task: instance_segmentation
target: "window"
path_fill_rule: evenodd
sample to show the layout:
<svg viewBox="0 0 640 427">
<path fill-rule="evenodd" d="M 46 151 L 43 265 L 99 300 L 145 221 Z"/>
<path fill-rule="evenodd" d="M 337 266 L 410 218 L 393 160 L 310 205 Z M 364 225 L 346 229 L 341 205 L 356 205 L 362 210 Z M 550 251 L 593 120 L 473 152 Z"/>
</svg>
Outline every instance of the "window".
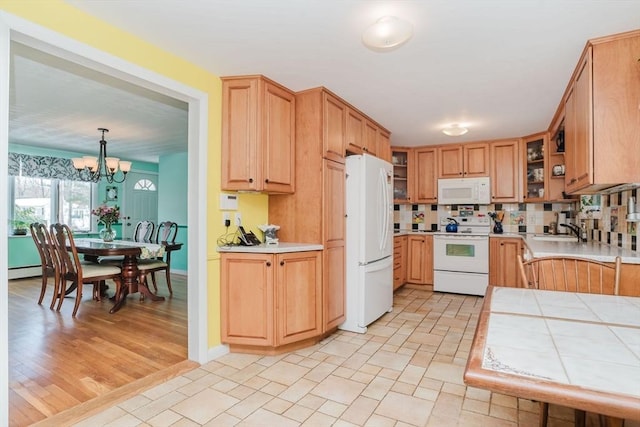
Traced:
<svg viewBox="0 0 640 427">
<path fill-rule="evenodd" d="M 141 179 L 135 183 L 134 186 L 134 190 L 152 191 L 156 191 L 156 189 L 155 185 L 151 180 L 145 179 Z"/>
<path fill-rule="evenodd" d="M 15 176 L 9 176 L 9 191 L 10 197 L 9 210 L 9 218 L 15 218 L 19 215 L 26 213 L 31 221 L 39 221 L 49 224 L 61 222 L 69 225 L 72 230 L 86 232 L 91 230 L 91 208 L 95 184 L 88 182 L 35 177 Z"/>
</svg>

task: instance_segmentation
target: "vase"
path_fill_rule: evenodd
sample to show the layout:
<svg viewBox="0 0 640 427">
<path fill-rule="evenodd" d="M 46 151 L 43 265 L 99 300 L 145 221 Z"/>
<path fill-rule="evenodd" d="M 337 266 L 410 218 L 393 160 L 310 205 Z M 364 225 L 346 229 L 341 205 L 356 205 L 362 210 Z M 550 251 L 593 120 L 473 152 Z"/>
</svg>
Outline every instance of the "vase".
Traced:
<svg viewBox="0 0 640 427">
<path fill-rule="evenodd" d="M 115 239 L 116 235 L 116 231 L 112 228 L 112 224 L 108 222 L 106 223 L 105 224 L 105 228 L 104 228 L 99 231 L 100 239 L 101 237 L 104 242 L 111 242 Z"/>
<path fill-rule="evenodd" d="M 496 221 L 493 228 L 493 232 L 496 234 L 502 234 L 503 232 L 503 227 L 501 222 Z"/>
</svg>

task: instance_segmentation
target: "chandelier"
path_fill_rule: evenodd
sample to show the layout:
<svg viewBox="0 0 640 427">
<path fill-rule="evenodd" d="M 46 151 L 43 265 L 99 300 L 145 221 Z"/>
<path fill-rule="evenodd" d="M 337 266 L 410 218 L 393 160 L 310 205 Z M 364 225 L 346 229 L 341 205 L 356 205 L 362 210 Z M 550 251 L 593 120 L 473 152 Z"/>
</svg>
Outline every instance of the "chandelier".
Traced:
<svg viewBox="0 0 640 427">
<path fill-rule="evenodd" d="M 82 179 L 86 181 L 98 182 L 104 177 L 108 183 L 122 183 L 126 178 L 126 174 L 131 170 L 131 162 L 127 161 L 120 161 L 120 159 L 115 157 L 107 157 L 106 146 L 107 142 L 104 138 L 104 133 L 110 131 L 105 128 L 98 128 L 102 133 L 102 137 L 100 141 L 100 149 L 98 157 L 90 156 L 84 156 L 80 158 L 72 158 L 73 164 Z M 120 180 L 115 177 L 118 171 L 122 172 Z"/>
</svg>

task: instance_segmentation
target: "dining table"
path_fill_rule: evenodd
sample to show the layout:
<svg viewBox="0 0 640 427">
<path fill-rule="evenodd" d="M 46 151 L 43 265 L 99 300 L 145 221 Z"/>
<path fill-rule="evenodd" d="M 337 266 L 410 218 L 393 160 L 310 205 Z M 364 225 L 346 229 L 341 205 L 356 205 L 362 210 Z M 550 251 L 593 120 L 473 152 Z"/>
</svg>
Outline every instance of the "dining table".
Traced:
<svg viewBox="0 0 640 427">
<path fill-rule="evenodd" d="M 533 289 L 488 286 L 464 373 L 464 380 L 467 385 L 536 401 L 555 404 L 606 416 L 606 425 L 621 426 L 624 419 L 640 420 L 640 297 L 564 292 Z"/>
<path fill-rule="evenodd" d="M 119 293 L 113 296 L 114 304 L 109 313 L 115 313 L 122 307 L 128 294 L 139 292 L 142 298 L 148 298 L 153 301 L 163 301 L 166 299 L 152 292 L 145 283 L 139 281 L 138 260 L 143 259 L 153 259 L 162 257 L 165 253 L 169 254 L 173 251 L 181 249 L 183 243 L 173 242 L 162 242 L 158 244 L 149 242 L 139 242 L 127 240 L 117 240 L 106 242 L 98 238 L 78 238 L 74 240 L 77 253 L 84 255 L 85 260 L 98 262 L 100 257 L 122 256 L 121 270 L 122 274 L 122 285 Z"/>
</svg>

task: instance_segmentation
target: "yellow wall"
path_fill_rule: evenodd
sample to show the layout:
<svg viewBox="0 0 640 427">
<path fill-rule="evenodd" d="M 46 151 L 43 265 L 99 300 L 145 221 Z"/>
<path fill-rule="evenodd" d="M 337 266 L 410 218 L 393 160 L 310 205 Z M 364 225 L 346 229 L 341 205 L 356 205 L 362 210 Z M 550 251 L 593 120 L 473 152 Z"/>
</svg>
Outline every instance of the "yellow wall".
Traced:
<svg viewBox="0 0 640 427">
<path fill-rule="evenodd" d="M 222 224 L 222 214 L 219 210 L 220 178 L 221 90 L 221 81 L 217 76 L 197 66 L 123 31 L 87 14 L 59 0 L 0 0 L 0 9 L 62 34 L 140 66 L 207 93 L 209 97 L 208 137 L 210 166 L 207 187 L 208 206 L 207 217 L 208 221 L 207 278 L 209 297 L 209 348 L 220 344 L 220 335 L 219 256 L 216 250 L 216 239 L 226 231 Z M 239 198 L 239 208 L 242 213 L 244 224 L 250 228 L 267 222 L 268 208 L 268 197 L 263 195 L 248 195 L 242 194 Z"/>
</svg>

